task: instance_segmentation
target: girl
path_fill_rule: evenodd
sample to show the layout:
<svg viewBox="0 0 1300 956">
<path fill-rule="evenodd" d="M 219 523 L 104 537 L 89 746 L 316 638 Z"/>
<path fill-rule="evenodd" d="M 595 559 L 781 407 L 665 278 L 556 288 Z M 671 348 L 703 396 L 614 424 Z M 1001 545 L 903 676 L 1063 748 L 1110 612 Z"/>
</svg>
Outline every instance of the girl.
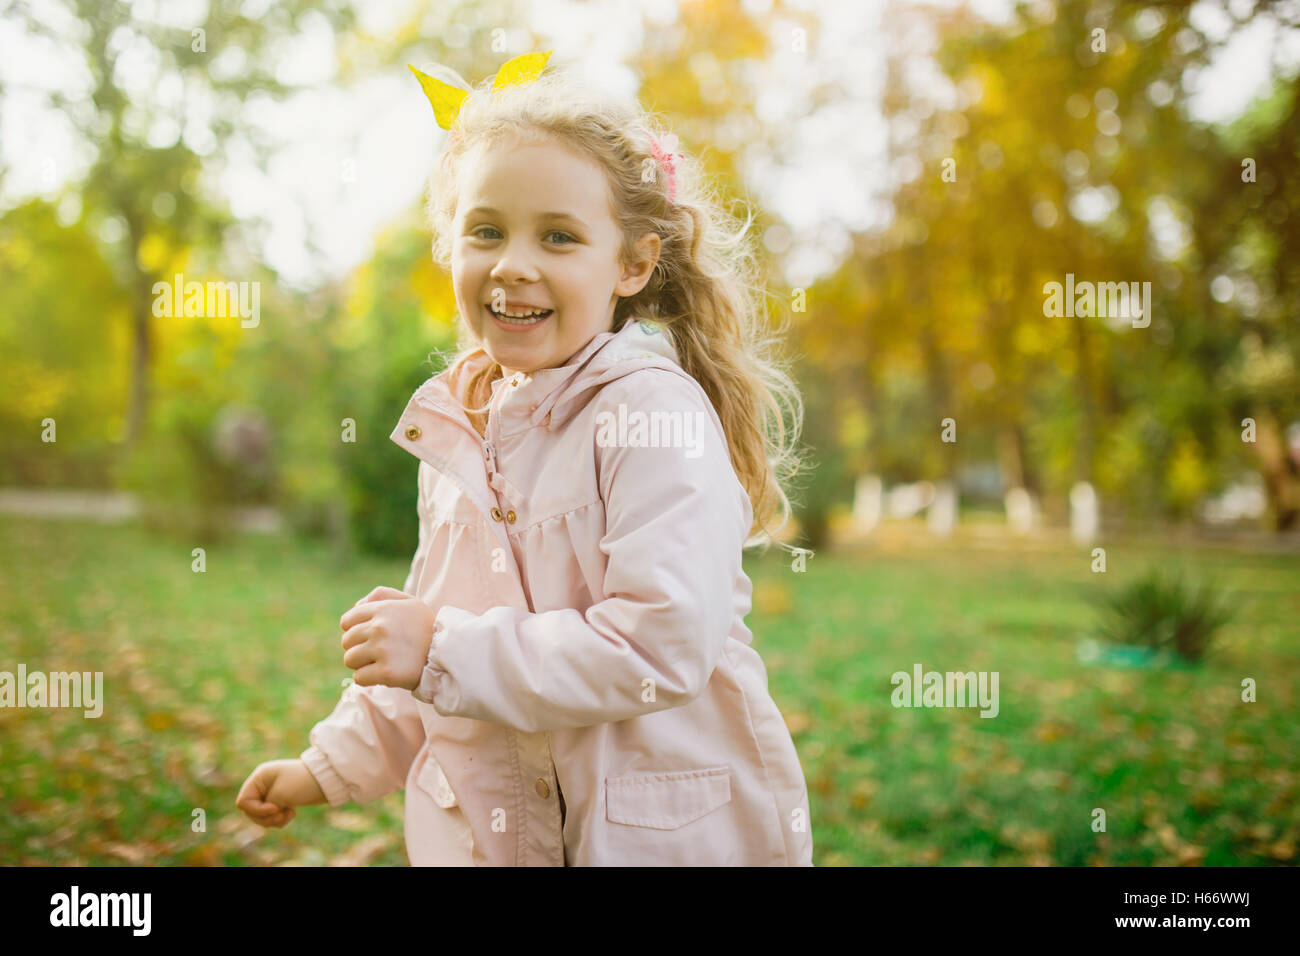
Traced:
<svg viewBox="0 0 1300 956">
<path fill-rule="evenodd" d="M 369 802 L 405 787 L 406 848 L 414 865 L 812 865 L 807 785 L 745 620 L 753 588 L 741 565 L 744 546 L 769 542 L 776 512 L 790 510 L 780 482 L 792 471 L 801 404 L 790 378 L 767 356 L 744 231 L 719 236 L 717 206 L 703 193 L 697 164 L 672 152 L 676 138 L 652 135 L 641 112 L 578 91 L 557 72 L 524 82 L 461 93 L 449 143 L 431 181 L 428 209 L 438 263 L 449 269 L 469 348 L 414 393 L 390 438 L 418 458 L 419 545 L 402 591 L 378 587 L 342 616 L 344 662 L 356 675 L 332 714 L 314 727 L 302 758 L 264 763 L 246 780 L 237 804 L 266 827 L 287 824 L 298 804 Z"/>
</svg>

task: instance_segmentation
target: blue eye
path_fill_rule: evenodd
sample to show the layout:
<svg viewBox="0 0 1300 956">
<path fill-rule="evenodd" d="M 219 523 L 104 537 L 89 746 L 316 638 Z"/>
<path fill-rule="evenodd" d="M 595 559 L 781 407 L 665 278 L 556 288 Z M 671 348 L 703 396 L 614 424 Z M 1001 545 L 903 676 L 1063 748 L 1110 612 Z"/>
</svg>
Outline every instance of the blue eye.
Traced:
<svg viewBox="0 0 1300 956">
<path fill-rule="evenodd" d="M 490 226 L 481 226 L 470 232 L 470 236 L 482 239 L 488 239 L 500 237 L 499 231 Z M 564 237 L 563 240 L 556 240 L 558 244 L 565 244 L 578 241 L 573 236 L 565 232 L 558 230 L 554 230 L 546 234 L 545 238 L 549 240 L 556 236 Z M 497 233 L 497 237 L 481 235 L 485 230 L 493 233 Z"/>
</svg>

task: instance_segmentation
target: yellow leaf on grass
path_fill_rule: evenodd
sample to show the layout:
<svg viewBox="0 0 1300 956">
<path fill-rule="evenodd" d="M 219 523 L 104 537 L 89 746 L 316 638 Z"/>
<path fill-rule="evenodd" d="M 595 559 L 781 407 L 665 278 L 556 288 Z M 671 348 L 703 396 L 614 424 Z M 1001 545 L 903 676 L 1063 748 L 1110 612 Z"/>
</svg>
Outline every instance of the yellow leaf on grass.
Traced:
<svg viewBox="0 0 1300 956">
<path fill-rule="evenodd" d="M 1295 840 L 1283 838 L 1272 845 L 1268 849 L 1268 855 L 1273 858 L 1278 860 L 1287 861 L 1295 858 L 1297 850 Z"/>
<path fill-rule="evenodd" d="M 754 605 L 762 614 L 776 616 L 784 615 L 790 610 L 791 602 L 790 593 L 787 587 L 781 584 L 773 582 L 761 582 L 754 588 Z"/>
<path fill-rule="evenodd" d="M 392 840 L 386 833 L 365 838 L 332 861 L 331 866 L 364 866 L 390 847 Z"/>
<path fill-rule="evenodd" d="M 787 727 L 792 736 L 796 736 L 806 730 L 812 723 L 811 719 L 808 715 L 798 712 L 789 712 L 784 715 Z"/>
<path fill-rule="evenodd" d="M 149 713 L 146 717 L 146 723 L 152 731 L 161 731 L 169 729 L 175 725 L 175 717 L 171 713 L 163 711 L 156 711 Z"/>
</svg>

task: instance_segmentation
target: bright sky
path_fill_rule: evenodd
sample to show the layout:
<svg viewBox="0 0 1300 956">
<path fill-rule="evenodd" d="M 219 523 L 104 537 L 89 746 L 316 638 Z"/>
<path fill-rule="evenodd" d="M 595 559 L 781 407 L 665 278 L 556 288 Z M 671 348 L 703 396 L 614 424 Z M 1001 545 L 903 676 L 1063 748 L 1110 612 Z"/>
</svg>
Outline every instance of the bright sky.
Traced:
<svg viewBox="0 0 1300 956">
<path fill-rule="evenodd" d="M 370 257 L 377 232 L 419 203 L 440 131 L 418 86 L 404 67 L 340 91 L 333 86 L 333 33 L 319 17 L 283 48 L 277 78 L 305 90 L 281 105 L 253 96 L 245 103 L 247 120 L 280 145 L 268 171 L 260 171 L 240 139 L 232 141 L 218 186 L 238 216 L 260 215 L 268 221 L 262 255 L 290 286 L 306 287 L 345 273 Z M 790 223 L 791 235 L 768 240 L 800 250 L 786 280 L 802 286 L 833 267 L 847 248 L 848 231 L 878 224 L 882 214 L 870 184 L 887 181 L 877 101 L 881 80 L 878 34 L 883 1 L 794 0 L 821 18 L 820 47 L 803 55 L 790 49 L 791 22 L 776 24 L 772 78 L 756 95 L 754 113 L 791 131 L 788 153 L 779 159 L 753 151 L 744 157 L 755 199 Z M 25 35 L 11 22 L 0 19 L 0 74 L 9 91 L 0 108 L 0 152 L 9 171 L 0 191 L 0 208 L 34 194 L 53 199 L 84 173 L 93 156 L 62 115 L 39 108 L 33 89 L 62 88 L 73 94 L 89 90 L 89 76 L 76 51 Z M 533 27 L 553 56 L 593 84 L 627 97 L 636 93 L 634 74 L 623 65 L 642 41 L 640 19 L 627 15 L 628 0 L 542 0 L 528 5 Z M 1279 37 L 1271 21 L 1260 19 L 1239 36 L 1212 68 L 1188 79 L 1196 119 L 1228 120 L 1266 90 L 1274 61 L 1285 70 L 1300 68 L 1300 37 Z M 124 45 L 117 52 L 116 68 L 133 101 L 154 106 L 137 121 L 151 144 L 164 147 L 180 138 L 205 156 L 213 149 L 205 118 L 211 105 L 159 78 L 148 47 Z M 136 0 L 136 16 L 187 30 L 207 17 L 207 0 Z M 368 0 L 357 7 L 365 30 L 381 35 L 402 19 L 407 0 Z M 818 77 L 835 74 L 849 97 L 811 117 L 807 96 Z M 1213 34 L 1228 29 L 1221 4 L 1200 0 L 1194 11 L 1197 24 Z M 32 5 L 63 36 L 80 29 L 53 0 L 32 0 Z M 676 19 L 677 0 L 636 0 L 651 24 Z M 207 37 L 214 72 L 240 70 L 238 51 L 222 51 L 219 36 Z M 970 5 L 986 20 L 1004 21 L 1011 6 L 1004 0 L 977 0 Z M 532 48 L 523 32 L 505 37 L 511 52 Z M 79 212 L 75 195 L 68 195 L 59 211 L 68 220 Z M 247 0 L 244 13 L 255 17 L 271 0 Z M 746 9 L 765 10 L 771 0 L 742 0 Z M 706 73 L 709 63 L 704 60 L 683 66 Z"/>
</svg>

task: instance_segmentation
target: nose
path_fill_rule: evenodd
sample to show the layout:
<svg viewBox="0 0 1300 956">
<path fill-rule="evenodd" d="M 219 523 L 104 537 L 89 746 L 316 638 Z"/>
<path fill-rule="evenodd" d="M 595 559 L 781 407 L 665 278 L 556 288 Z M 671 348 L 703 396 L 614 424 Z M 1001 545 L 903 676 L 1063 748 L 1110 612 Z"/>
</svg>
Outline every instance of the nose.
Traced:
<svg viewBox="0 0 1300 956">
<path fill-rule="evenodd" d="M 490 272 L 490 277 L 494 280 L 504 283 L 535 280 L 538 276 L 531 256 L 526 248 L 527 240 L 517 239 L 506 243 L 496 263 Z"/>
</svg>

